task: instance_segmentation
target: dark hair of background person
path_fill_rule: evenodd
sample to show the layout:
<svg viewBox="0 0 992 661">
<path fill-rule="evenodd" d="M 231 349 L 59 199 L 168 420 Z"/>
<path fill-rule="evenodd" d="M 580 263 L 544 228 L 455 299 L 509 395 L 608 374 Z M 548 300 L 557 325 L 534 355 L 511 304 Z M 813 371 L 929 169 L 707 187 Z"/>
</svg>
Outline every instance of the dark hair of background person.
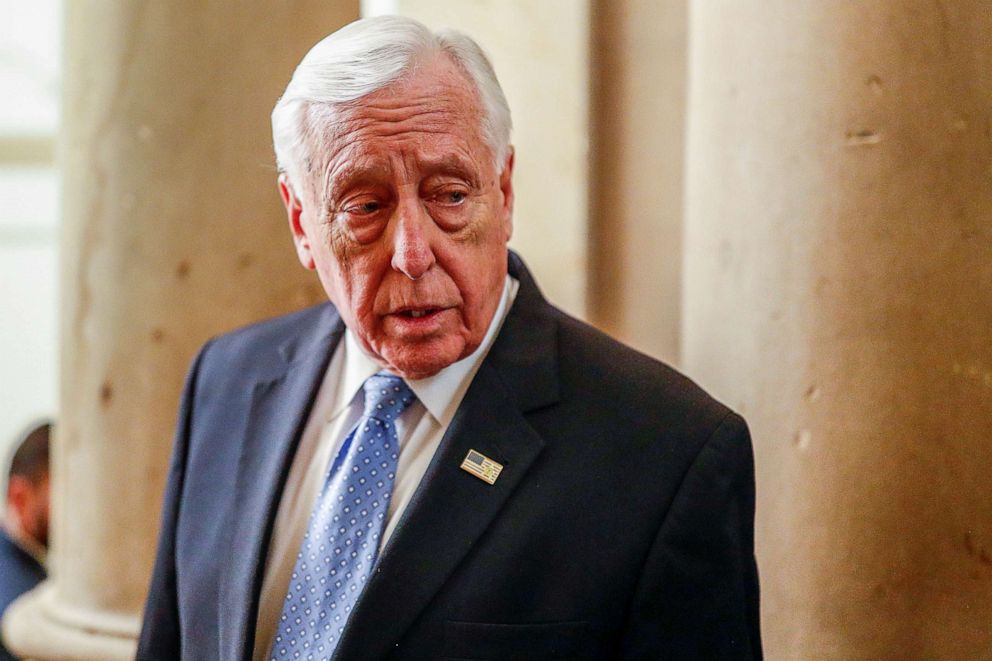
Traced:
<svg viewBox="0 0 992 661">
<path fill-rule="evenodd" d="M 21 436 L 21 441 L 15 445 L 13 454 L 11 459 L 8 477 L 22 476 L 35 483 L 44 477 L 49 469 L 49 449 L 51 429 L 52 425 L 50 421 L 42 421 L 31 424 Z"/>
</svg>

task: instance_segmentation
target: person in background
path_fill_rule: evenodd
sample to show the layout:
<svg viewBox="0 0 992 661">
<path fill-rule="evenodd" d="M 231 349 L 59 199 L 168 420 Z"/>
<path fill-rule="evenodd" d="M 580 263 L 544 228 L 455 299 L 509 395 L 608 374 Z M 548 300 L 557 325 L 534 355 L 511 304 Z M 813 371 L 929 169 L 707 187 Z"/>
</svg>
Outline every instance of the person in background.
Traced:
<svg viewBox="0 0 992 661">
<path fill-rule="evenodd" d="M 44 564 L 48 541 L 49 515 L 49 448 L 51 423 L 46 421 L 32 425 L 16 445 L 10 461 L 6 489 L 6 507 L 0 530 L 0 617 L 17 597 L 33 588 L 48 576 Z M 16 659 L 0 640 L 0 661 Z"/>
</svg>

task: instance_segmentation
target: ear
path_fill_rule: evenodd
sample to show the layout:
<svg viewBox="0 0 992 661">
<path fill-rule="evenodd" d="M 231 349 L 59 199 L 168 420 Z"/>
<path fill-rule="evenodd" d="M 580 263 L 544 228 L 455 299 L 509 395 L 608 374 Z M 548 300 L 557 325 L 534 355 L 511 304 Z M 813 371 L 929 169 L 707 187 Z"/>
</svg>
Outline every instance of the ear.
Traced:
<svg viewBox="0 0 992 661">
<path fill-rule="evenodd" d="M 303 210 L 302 203 L 293 188 L 286 174 L 282 173 L 278 178 L 278 184 L 280 195 L 287 213 L 287 216 L 299 260 L 304 267 L 310 270 L 315 270 L 315 263 L 311 246 L 310 238 L 307 234 L 302 221 Z"/>
<path fill-rule="evenodd" d="M 502 171 L 499 176 L 499 184 L 503 197 L 503 203 L 501 211 L 503 216 L 503 222 L 505 233 L 505 239 L 507 242 L 511 238 L 513 229 L 512 216 L 514 200 L 514 195 L 512 181 L 512 177 L 515 155 L 513 147 L 509 145 L 507 156 Z"/>
</svg>

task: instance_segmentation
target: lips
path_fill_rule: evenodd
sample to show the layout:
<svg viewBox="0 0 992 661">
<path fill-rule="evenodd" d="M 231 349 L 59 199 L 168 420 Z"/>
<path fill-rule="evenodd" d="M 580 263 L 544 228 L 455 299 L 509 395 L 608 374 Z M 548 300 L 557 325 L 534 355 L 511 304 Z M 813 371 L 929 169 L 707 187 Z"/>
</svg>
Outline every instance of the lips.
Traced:
<svg viewBox="0 0 992 661">
<path fill-rule="evenodd" d="M 449 317 L 455 308 L 447 306 L 429 306 L 423 305 L 400 308 L 386 315 L 386 321 L 387 327 L 396 333 L 412 338 L 436 333 L 446 326 Z"/>
<path fill-rule="evenodd" d="M 416 309 L 406 310 L 399 312 L 400 315 L 408 318 L 417 319 L 440 312 L 443 308 L 426 308 L 424 309 Z"/>
<path fill-rule="evenodd" d="M 411 305 L 398 308 L 390 314 L 405 319 L 419 319 L 440 313 L 449 308 L 451 306 L 437 305 Z"/>
<path fill-rule="evenodd" d="M 457 318 L 458 312 L 458 305 L 436 300 L 406 301 L 397 305 L 383 316 L 384 330 L 391 335 L 404 338 L 410 341 L 415 341 L 447 332 Z"/>
</svg>

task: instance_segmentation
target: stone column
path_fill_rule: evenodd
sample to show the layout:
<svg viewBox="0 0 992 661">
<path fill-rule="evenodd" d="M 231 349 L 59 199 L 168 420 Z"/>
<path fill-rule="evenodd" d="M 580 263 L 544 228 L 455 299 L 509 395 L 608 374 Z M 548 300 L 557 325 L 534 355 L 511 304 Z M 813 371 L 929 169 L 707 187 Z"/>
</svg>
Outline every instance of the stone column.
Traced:
<svg viewBox="0 0 992 661">
<path fill-rule="evenodd" d="M 131 659 L 157 538 L 158 515 L 182 377 L 197 347 L 211 335 L 323 299 L 319 284 L 297 264 L 276 189 L 268 115 L 298 60 L 320 38 L 358 15 L 357 2 L 294 1 L 275 4 L 234 2 L 95 0 L 66 3 L 63 135 L 62 338 L 61 407 L 53 457 L 53 539 L 50 580 L 15 604 L 4 621 L 4 631 L 17 653 L 36 659 Z"/>
<path fill-rule="evenodd" d="M 760 3 L 692 2 L 690 13 L 690 77 L 684 339 L 686 370 L 748 417 L 755 440 L 759 493 L 757 547 L 763 582 L 763 617 L 767 656 L 776 659 L 988 658 L 992 651 L 992 436 L 992 15 L 986 2 L 772 0 Z"/>
<path fill-rule="evenodd" d="M 683 188 L 683 148 L 685 124 L 686 32 L 687 9 L 684 0 L 614 0 L 594 3 L 592 26 L 592 135 L 590 188 L 591 198 L 589 241 L 589 318 L 596 325 L 638 349 L 674 364 L 678 362 L 681 300 Z"/>
</svg>

